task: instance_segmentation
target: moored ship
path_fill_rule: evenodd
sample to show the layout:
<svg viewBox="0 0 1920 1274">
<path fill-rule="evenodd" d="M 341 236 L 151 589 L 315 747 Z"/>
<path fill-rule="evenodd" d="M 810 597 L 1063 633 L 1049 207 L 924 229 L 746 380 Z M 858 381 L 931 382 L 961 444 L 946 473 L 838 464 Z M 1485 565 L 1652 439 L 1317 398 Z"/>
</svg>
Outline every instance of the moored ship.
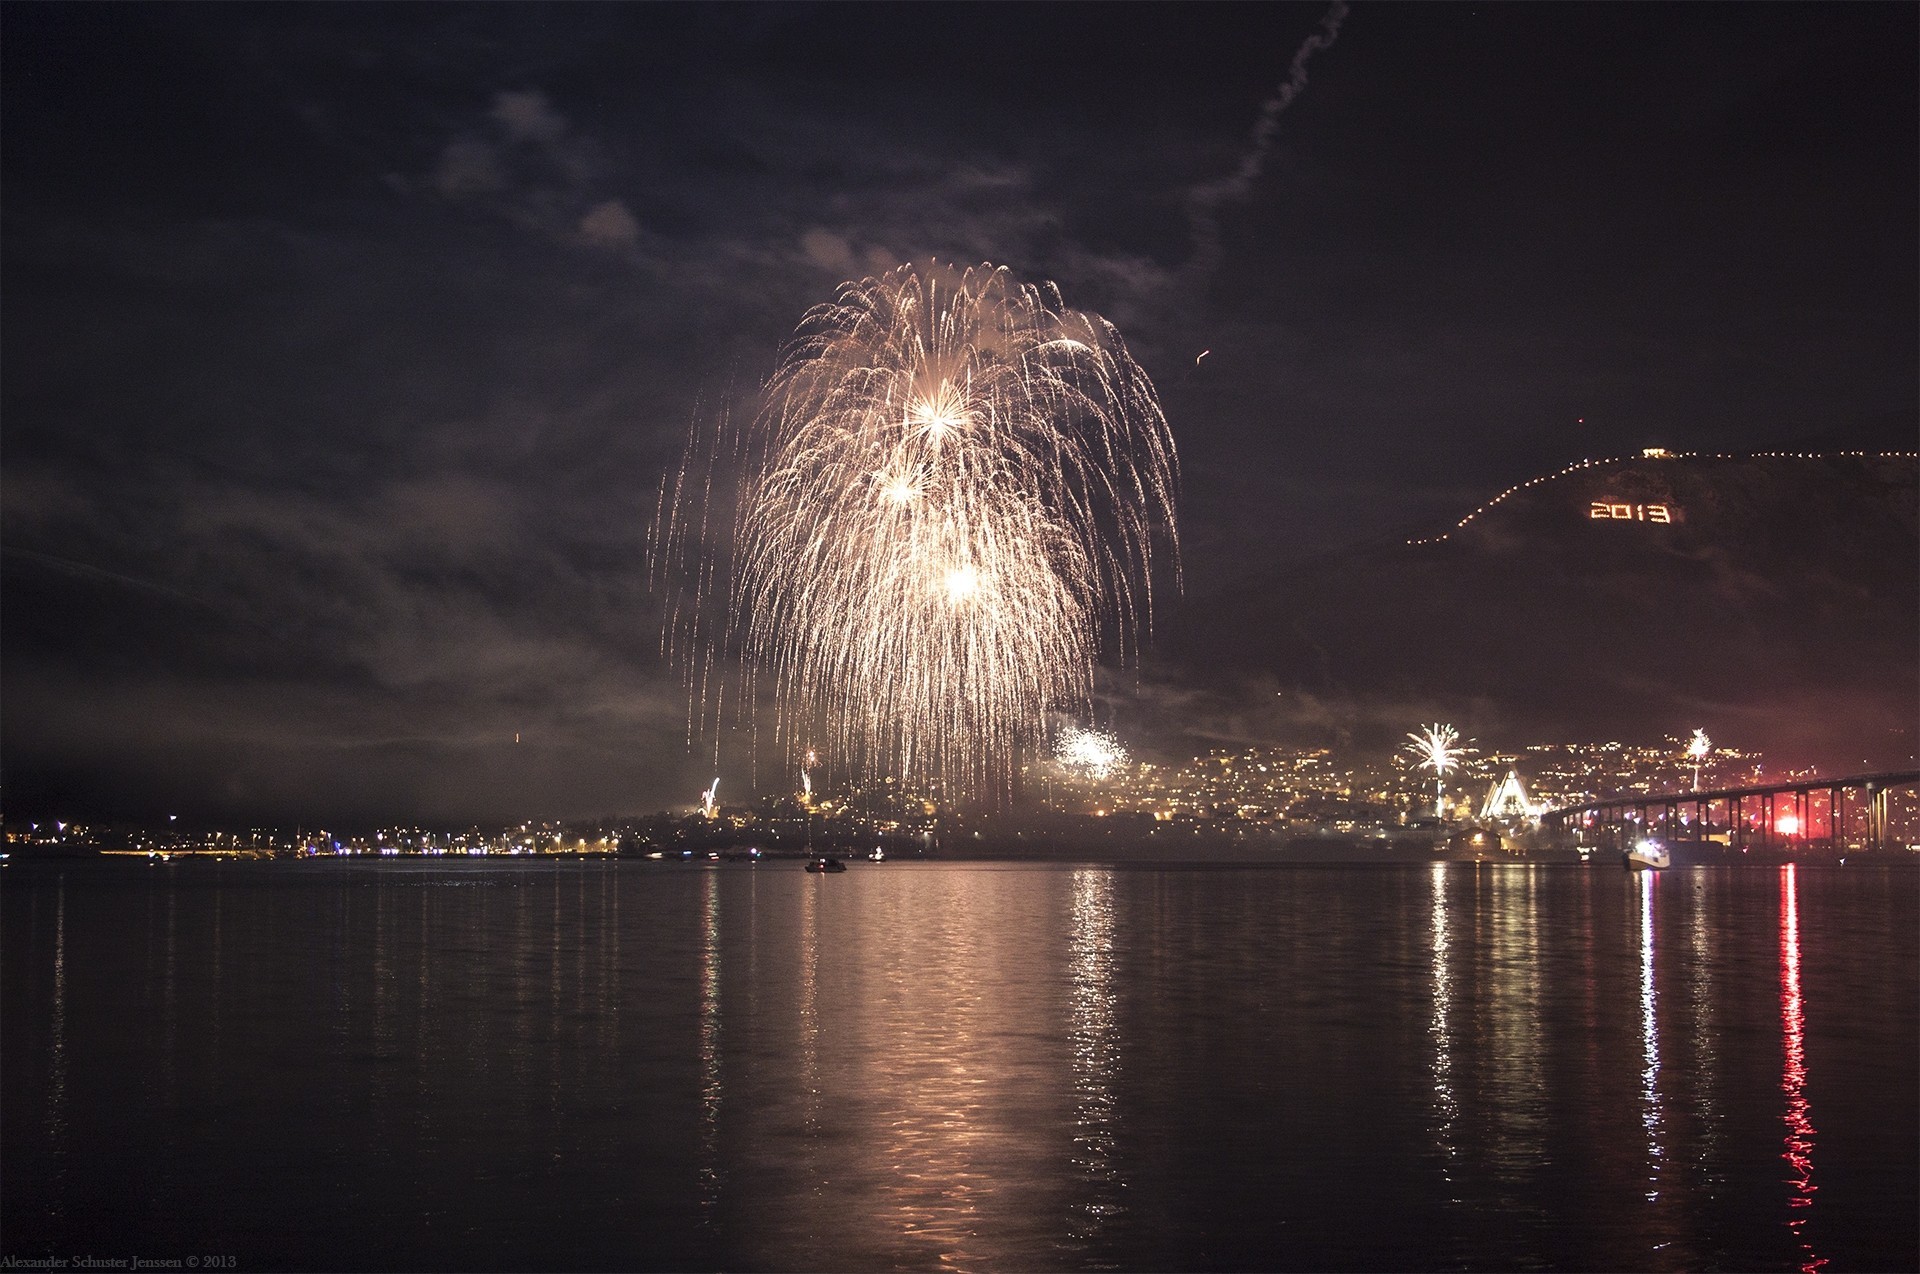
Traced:
<svg viewBox="0 0 1920 1274">
<path fill-rule="evenodd" d="M 1623 853 L 1624 866 L 1629 870 L 1662 870 L 1671 867 L 1671 856 L 1666 847 L 1659 842 L 1648 838 L 1638 840 Z"/>
</svg>

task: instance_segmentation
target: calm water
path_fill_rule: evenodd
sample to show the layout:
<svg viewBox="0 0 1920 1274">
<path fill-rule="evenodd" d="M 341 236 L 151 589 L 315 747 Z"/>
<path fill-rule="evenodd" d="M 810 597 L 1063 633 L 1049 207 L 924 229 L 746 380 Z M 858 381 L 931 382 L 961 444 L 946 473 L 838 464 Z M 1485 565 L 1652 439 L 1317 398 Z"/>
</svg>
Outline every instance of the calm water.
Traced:
<svg viewBox="0 0 1920 1274">
<path fill-rule="evenodd" d="M 4 1003 L 0 1256 L 237 1257 L 238 1268 L 1225 1269 L 1351 1268 L 1915 1269 L 1920 1260 L 1920 875 L 1909 870 L 1698 869 L 1632 877 L 1616 868 L 1489 866 L 1160 869 L 980 864 L 857 865 L 841 877 L 806 876 L 796 864 L 534 863 L 11 868 L 2 876 Z"/>
</svg>

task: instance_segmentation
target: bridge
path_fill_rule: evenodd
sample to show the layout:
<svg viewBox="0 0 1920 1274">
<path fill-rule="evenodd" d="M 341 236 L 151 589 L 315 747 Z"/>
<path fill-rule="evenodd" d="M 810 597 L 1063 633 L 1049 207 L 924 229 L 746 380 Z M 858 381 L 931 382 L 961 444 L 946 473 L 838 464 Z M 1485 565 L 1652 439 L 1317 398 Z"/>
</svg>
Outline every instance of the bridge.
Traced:
<svg viewBox="0 0 1920 1274">
<path fill-rule="evenodd" d="M 1892 795 L 1903 791 L 1912 802 L 1920 770 L 1834 778 L 1806 779 L 1761 786 L 1661 794 L 1626 795 L 1555 810 L 1542 816 L 1543 825 L 1558 830 L 1649 836 L 1668 841 L 1716 841 L 1735 847 L 1791 848 L 1819 846 L 1842 852 L 1849 849 L 1886 850 L 1894 844 Z"/>
</svg>

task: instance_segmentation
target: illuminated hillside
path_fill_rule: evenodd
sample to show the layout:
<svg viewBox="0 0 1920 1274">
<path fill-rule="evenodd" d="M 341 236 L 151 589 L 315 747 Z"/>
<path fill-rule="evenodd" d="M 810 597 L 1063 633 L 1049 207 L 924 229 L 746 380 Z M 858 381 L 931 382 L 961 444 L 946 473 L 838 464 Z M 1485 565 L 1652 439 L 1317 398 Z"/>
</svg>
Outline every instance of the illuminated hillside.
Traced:
<svg viewBox="0 0 1920 1274">
<path fill-rule="evenodd" d="M 1840 764 L 1908 763 L 1920 691 L 1920 460 L 1913 454 L 1652 455 L 1586 461 L 1517 485 L 1428 538 L 1343 552 L 1224 595 L 1191 599 L 1167 646 L 1185 663 L 1213 669 L 1218 684 L 1270 679 L 1278 693 L 1329 706 L 1363 724 L 1430 708 L 1493 730 L 1557 737 L 1656 737 L 1696 725 L 1780 757 Z"/>
<path fill-rule="evenodd" d="M 1674 452 L 1661 448 L 1647 448 L 1637 455 L 1578 461 L 1552 473 L 1539 475 L 1510 487 L 1468 513 L 1444 531 L 1407 541 L 1412 546 L 1446 541 L 1508 502 L 1549 484 L 1561 484 L 1586 499 L 1586 517 L 1591 521 L 1637 521 L 1665 525 L 1684 520 L 1685 509 L 1673 501 L 1670 479 L 1677 468 L 1689 468 L 1688 462 L 1735 462 L 1757 460 L 1809 461 L 1853 467 L 1849 462 L 1859 462 L 1871 470 L 1888 464 L 1897 483 L 1900 465 L 1914 461 L 1920 452 L 1761 452 L 1744 454 Z M 1812 481 L 1823 481 L 1828 475 L 1814 472 Z M 1653 468 L 1649 461 L 1668 462 Z"/>
</svg>

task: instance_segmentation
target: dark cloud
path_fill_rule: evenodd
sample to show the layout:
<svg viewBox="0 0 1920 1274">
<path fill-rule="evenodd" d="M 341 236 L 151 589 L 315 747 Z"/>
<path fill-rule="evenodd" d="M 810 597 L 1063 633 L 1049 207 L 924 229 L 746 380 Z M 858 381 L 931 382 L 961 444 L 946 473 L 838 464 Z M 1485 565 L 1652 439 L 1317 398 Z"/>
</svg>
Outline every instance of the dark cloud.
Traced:
<svg viewBox="0 0 1920 1274">
<path fill-rule="evenodd" d="M 693 421 L 750 399 L 800 315 L 846 278 L 924 257 L 1001 263 L 1114 320 L 1160 387 L 1184 459 L 1188 595 L 1163 617 L 1169 629 L 1233 585 L 1459 513 L 1509 482 L 1577 458 L 1658 444 L 1753 449 L 1805 437 L 1910 447 L 1915 431 L 1916 103 L 1911 6 L 1360 6 L 1311 54 L 1310 81 L 1271 110 L 1326 6 L 920 7 L 824 6 L 13 6 L 0 52 L 3 310 L 4 764 L 13 807 L 119 800 L 126 807 L 497 816 L 645 808 L 697 792 L 711 758 L 688 756 L 679 676 L 658 659 L 658 613 L 640 568 L 657 481 Z M 1142 730 L 1255 737 L 1274 730 L 1385 733 L 1397 715 L 1439 713 L 1445 688 L 1314 684 L 1314 644 L 1260 649 L 1277 681 L 1201 685 L 1171 650 L 1139 689 Z M 1216 200 L 1219 269 L 1195 282 L 1192 194 L 1232 180 L 1235 197 Z M 1726 567 L 1727 605 L 1761 607 L 1777 583 Z M 1462 687 L 1470 709 L 1518 723 L 1510 706 Z"/>
</svg>

